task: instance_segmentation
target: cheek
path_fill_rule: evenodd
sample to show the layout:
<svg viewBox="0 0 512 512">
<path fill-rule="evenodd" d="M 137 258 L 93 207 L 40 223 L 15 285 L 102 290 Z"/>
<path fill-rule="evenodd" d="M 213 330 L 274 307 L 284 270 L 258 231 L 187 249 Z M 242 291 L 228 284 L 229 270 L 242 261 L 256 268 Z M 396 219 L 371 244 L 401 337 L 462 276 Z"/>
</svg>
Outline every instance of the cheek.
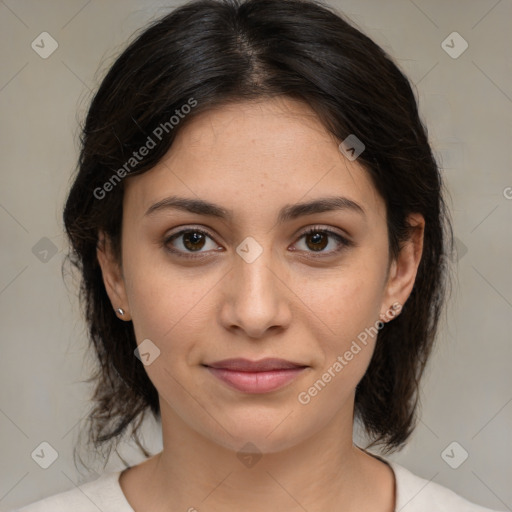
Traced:
<svg viewBox="0 0 512 512">
<path fill-rule="evenodd" d="M 306 303 L 317 318 L 322 321 L 332 337 L 341 341 L 356 335 L 366 327 L 372 325 L 379 319 L 383 290 L 380 285 L 382 278 L 378 268 L 361 267 L 357 268 L 351 268 L 341 269 L 337 275 L 319 282 L 311 281 L 305 284 L 300 296 L 307 297 Z"/>
<path fill-rule="evenodd" d="M 167 262 L 151 260 L 142 252 L 132 254 L 125 264 L 125 281 L 136 338 L 139 343 L 145 339 L 150 339 L 156 344 L 162 353 L 171 356 L 179 352 L 189 352 L 196 339 L 200 339 L 205 322 L 212 314 L 206 311 L 211 297 L 208 292 L 214 288 L 220 276 L 195 271 L 191 269 L 174 267 Z"/>
<path fill-rule="evenodd" d="M 339 285 L 332 284 L 328 292 L 314 300 L 324 326 L 319 337 L 319 321 L 310 333 L 316 340 L 319 352 L 322 356 L 317 367 L 296 391 L 295 397 L 298 407 L 321 424 L 328 421 L 338 412 L 353 400 L 356 386 L 364 375 L 371 360 L 380 327 L 379 320 L 380 293 L 377 287 L 369 285 L 372 281 L 352 280 L 340 280 Z"/>
<path fill-rule="evenodd" d="M 331 374 L 325 376 L 325 380 L 331 382 L 344 386 L 354 387 L 364 374 L 369 364 L 381 325 L 379 319 L 382 298 L 381 275 L 378 266 L 361 265 L 359 269 L 341 276 L 317 287 L 310 295 L 309 305 L 317 318 L 313 327 L 317 332 L 310 333 L 317 341 L 323 358 L 317 376 L 329 370 Z M 335 384 L 329 387 L 338 387 Z M 333 372 L 337 377 L 332 377 Z M 320 339 L 318 333 L 322 333 Z"/>
</svg>

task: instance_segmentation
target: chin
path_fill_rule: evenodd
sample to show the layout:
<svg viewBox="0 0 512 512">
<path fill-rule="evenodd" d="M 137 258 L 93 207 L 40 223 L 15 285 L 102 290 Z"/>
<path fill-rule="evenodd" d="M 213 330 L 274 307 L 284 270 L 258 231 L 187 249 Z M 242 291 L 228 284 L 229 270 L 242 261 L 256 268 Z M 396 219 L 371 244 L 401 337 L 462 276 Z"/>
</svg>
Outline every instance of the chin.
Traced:
<svg viewBox="0 0 512 512">
<path fill-rule="evenodd" d="M 229 433 L 217 425 L 216 431 L 208 430 L 206 435 L 210 440 L 227 449 L 239 453 L 255 453 L 267 454 L 280 452 L 292 448 L 306 439 L 312 434 L 307 432 L 302 424 L 300 429 L 295 421 L 283 421 L 287 414 L 263 416 L 261 412 L 257 420 L 248 415 L 243 419 L 237 420 L 233 418 L 229 421 L 221 422 Z M 266 420 L 262 422 L 262 416 Z"/>
</svg>

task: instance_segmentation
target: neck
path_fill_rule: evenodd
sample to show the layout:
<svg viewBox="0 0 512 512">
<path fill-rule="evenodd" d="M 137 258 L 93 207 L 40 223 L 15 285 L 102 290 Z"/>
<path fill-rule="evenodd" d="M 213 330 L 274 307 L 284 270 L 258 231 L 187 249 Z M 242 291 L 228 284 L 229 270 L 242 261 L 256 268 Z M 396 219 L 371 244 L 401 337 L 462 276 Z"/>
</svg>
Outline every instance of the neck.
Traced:
<svg viewBox="0 0 512 512">
<path fill-rule="evenodd" d="M 262 453 L 254 449 L 252 453 L 243 453 L 220 445 L 189 427 L 169 408 L 162 409 L 162 429 L 164 446 L 161 452 L 132 470 L 138 470 L 136 481 L 133 472 L 130 486 L 127 472 L 123 473 L 122 487 L 135 512 L 147 509 L 158 511 L 169 510 L 169 503 L 176 510 L 206 510 L 214 512 L 240 510 L 251 512 L 263 512 L 269 509 L 306 511 L 310 512 L 339 510 L 342 502 L 344 511 L 348 512 L 365 509 L 387 512 L 393 511 L 394 495 L 394 476 L 388 466 L 355 447 L 352 442 L 352 417 L 335 416 L 324 429 L 284 450 Z"/>
</svg>

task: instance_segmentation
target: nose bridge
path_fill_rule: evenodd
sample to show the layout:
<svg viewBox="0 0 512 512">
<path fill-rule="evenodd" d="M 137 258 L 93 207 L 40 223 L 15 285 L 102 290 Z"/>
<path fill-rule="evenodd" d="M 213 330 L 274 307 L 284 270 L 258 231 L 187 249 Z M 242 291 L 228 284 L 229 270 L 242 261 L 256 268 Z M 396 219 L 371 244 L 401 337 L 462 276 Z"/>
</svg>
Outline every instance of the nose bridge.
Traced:
<svg viewBox="0 0 512 512">
<path fill-rule="evenodd" d="M 271 270 L 275 265 L 272 261 L 272 252 L 270 248 L 266 248 L 256 259 L 249 261 L 242 258 L 237 263 L 241 277 L 240 282 L 241 289 L 246 287 L 248 292 L 251 294 L 254 300 L 260 300 L 264 298 L 270 299 L 274 294 L 275 276 Z"/>
<path fill-rule="evenodd" d="M 272 248 L 268 246 L 263 246 L 253 238 L 248 237 L 236 248 L 237 255 L 231 275 L 230 297 L 227 298 L 228 306 L 223 320 L 228 327 L 236 326 L 244 330 L 250 337 L 258 337 L 271 327 L 284 326 L 289 320 L 289 312 L 286 303 L 286 291 L 276 274 L 279 274 L 279 266 L 274 257 Z"/>
<path fill-rule="evenodd" d="M 278 291 L 275 285 L 275 275 L 271 270 L 275 265 L 272 261 L 272 248 L 269 246 L 263 247 L 253 238 L 247 238 L 237 249 L 237 253 L 240 257 L 235 266 L 240 280 L 236 288 L 239 290 L 239 301 L 246 301 L 252 304 L 252 309 L 261 310 L 270 309 L 276 299 L 275 295 Z"/>
</svg>

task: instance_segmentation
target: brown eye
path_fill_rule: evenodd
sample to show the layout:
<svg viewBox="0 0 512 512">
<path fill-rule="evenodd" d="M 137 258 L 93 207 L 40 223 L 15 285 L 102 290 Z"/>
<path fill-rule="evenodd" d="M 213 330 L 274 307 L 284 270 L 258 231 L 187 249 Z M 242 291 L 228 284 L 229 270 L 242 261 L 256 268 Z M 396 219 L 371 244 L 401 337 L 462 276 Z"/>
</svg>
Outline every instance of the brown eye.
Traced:
<svg viewBox="0 0 512 512">
<path fill-rule="evenodd" d="M 353 243 L 339 234 L 333 231 L 316 227 L 314 227 L 309 229 L 301 235 L 300 240 L 304 239 L 304 243 L 305 249 L 300 248 L 300 250 L 305 252 L 310 253 L 314 256 L 329 256 L 335 254 L 348 247 L 353 245 Z M 330 250 L 324 250 L 331 245 L 335 246 Z M 335 240 L 334 244 L 330 241 Z"/>
<path fill-rule="evenodd" d="M 193 251 L 200 250 L 204 246 L 205 242 L 205 235 L 196 231 L 188 231 L 183 236 L 183 245 L 189 250 Z"/>
<path fill-rule="evenodd" d="M 212 238 L 207 232 L 197 228 L 190 229 L 183 230 L 170 236 L 165 239 L 163 244 L 168 251 L 176 255 L 184 257 L 196 257 L 193 253 L 197 253 L 197 257 L 207 256 L 204 254 L 210 250 L 217 250 L 218 246 L 214 243 Z M 208 243 L 210 243 L 210 247 L 208 247 Z"/>
<path fill-rule="evenodd" d="M 328 237 L 325 233 L 321 232 L 313 232 L 315 233 L 305 235 L 307 241 L 306 243 L 308 247 L 314 251 L 322 251 L 327 246 L 328 242 Z"/>
</svg>

